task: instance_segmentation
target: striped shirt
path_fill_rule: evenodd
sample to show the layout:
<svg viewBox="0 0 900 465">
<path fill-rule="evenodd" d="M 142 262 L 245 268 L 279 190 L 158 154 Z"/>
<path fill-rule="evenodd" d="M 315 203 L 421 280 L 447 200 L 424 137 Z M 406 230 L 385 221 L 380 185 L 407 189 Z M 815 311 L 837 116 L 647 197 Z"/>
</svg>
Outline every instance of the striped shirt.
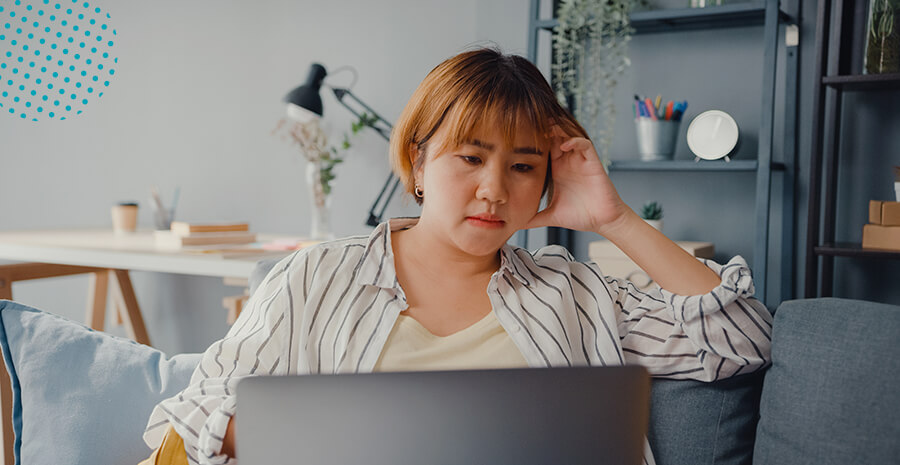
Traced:
<svg viewBox="0 0 900 465">
<path fill-rule="evenodd" d="M 487 291 L 495 315 L 531 367 L 640 364 L 656 377 L 710 381 L 759 370 L 769 363 L 772 318 L 765 306 L 751 296 L 755 290 L 747 263 L 738 255 L 723 266 L 710 261 L 701 260 L 721 277 L 721 284 L 705 295 L 679 296 L 658 288 L 643 292 L 625 280 L 605 277 L 597 264 L 577 262 L 562 246 L 546 246 L 535 253 L 505 244 L 500 251 L 500 269 L 492 275 Z M 151 447 L 157 447 L 170 423 L 183 440 L 191 464 L 236 464 L 219 453 L 228 423 L 235 411 L 235 387 L 241 376 L 372 372 L 399 314 L 407 308 L 405 294 L 397 280 L 389 232 L 413 226 L 417 219 L 395 219 L 378 226 L 371 235 L 347 238 L 300 250 L 275 265 L 225 337 L 208 348 L 185 391 L 160 403 L 151 414 L 143 439 Z"/>
</svg>

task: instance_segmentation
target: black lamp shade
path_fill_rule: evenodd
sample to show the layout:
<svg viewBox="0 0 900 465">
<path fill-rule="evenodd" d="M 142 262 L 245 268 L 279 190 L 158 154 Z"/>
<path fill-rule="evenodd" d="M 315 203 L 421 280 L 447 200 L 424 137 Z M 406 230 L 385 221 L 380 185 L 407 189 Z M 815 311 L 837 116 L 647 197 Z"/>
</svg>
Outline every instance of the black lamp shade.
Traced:
<svg viewBox="0 0 900 465">
<path fill-rule="evenodd" d="M 323 81 L 327 74 L 326 70 L 321 64 L 313 63 L 310 68 L 309 74 L 304 84 L 292 90 L 285 98 L 286 102 L 296 105 L 309 111 L 319 116 L 323 116 L 323 107 L 322 100 L 320 96 L 320 89 Z"/>
</svg>

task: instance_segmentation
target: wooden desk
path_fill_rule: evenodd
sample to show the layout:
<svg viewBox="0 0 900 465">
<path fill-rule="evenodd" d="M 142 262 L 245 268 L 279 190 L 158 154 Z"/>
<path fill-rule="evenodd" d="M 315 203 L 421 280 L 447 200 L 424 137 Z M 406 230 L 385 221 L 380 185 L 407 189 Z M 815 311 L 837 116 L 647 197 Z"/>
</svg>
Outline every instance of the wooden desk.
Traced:
<svg viewBox="0 0 900 465">
<path fill-rule="evenodd" d="M 180 250 L 163 250 L 157 249 L 152 232 L 146 231 L 117 236 L 110 230 L 59 230 L 43 231 L 0 232 L 0 259 L 27 262 L 0 266 L 0 299 L 12 299 L 12 282 L 86 273 L 92 274 L 86 316 L 87 324 L 97 330 L 104 330 L 108 289 L 112 291 L 118 317 L 126 326 L 130 336 L 138 342 L 151 345 L 130 279 L 129 270 L 149 271 L 229 278 L 248 279 L 258 260 L 286 255 L 291 252 L 227 253 L 199 253 Z M 13 464 L 12 394 L 8 373 L 2 359 L 0 359 L 0 440 L 0 463 L 9 465 Z M 269 241 L 279 237 L 270 235 L 258 235 L 259 241 Z"/>
<path fill-rule="evenodd" d="M 53 231 L 28 231 L 0 232 L 0 259 L 25 262 L 11 265 L 0 265 L 0 299 L 12 299 L 11 284 L 17 281 L 86 273 L 92 273 L 86 317 L 87 324 L 97 330 L 103 330 L 105 325 L 107 290 L 112 290 L 113 298 L 119 310 L 118 316 L 126 326 L 130 336 L 137 341 L 150 346 L 150 342 L 128 272 L 134 270 L 241 279 L 249 278 L 257 262 L 262 259 L 288 255 L 289 252 L 235 252 L 199 253 L 195 251 L 158 249 L 151 231 L 147 231 L 118 235 L 109 230 L 57 230 Z M 272 235 L 258 235 L 259 241 L 269 241 L 279 237 Z"/>
</svg>

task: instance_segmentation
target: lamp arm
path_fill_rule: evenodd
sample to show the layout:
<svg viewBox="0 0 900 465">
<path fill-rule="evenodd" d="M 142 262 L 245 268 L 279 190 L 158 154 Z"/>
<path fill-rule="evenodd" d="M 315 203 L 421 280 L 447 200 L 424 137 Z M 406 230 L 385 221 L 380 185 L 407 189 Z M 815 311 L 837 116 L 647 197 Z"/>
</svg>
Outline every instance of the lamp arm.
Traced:
<svg viewBox="0 0 900 465">
<path fill-rule="evenodd" d="M 354 115 L 364 121 L 366 125 L 375 131 L 383 138 L 389 142 L 392 125 L 369 106 L 363 102 L 348 89 L 340 88 L 332 88 L 337 100 Z M 378 195 L 369 210 L 369 215 L 367 219 L 366 224 L 373 227 L 377 226 L 381 221 L 389 203 L 399 186 L 400 180 L 390 172 Z M 366 114 L 372 115 L 376 120 L 374 123 L 362 118 L 362 113 L 347 103 L 344 98 L 349 97 L 364 109 Z M 380 122 L 382 126 L 375 125 Z"/>
</svg>

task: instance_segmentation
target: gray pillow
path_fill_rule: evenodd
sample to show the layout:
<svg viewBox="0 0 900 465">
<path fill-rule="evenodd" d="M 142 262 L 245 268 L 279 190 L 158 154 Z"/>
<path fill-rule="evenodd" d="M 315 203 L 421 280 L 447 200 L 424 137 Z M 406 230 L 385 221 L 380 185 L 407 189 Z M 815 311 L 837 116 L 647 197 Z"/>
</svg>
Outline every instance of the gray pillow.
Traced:
<svg viewBox="0 0 900 465">
<path fill-rule="evenodd" d="M 648 438 L 658 465 L 737 464 L 750 464 L 752 460 L 761 389 L 764 371 L 709 383 L 695 381 L 654 379 L 652 385 L 650 419 Z"/>
<path fill-rule="evenodd" d="M 784 302 L 775 314 L 773 341 L 773 364 L 766 376 L 755 450 L 755 464 L 810 464 L 825 465 L 898 463 L 900 459 L 900 422 L 897 415 L 900 403 L 900 307 L 882 304 L 841 299 L 825 298 Z"/>
</svg>

